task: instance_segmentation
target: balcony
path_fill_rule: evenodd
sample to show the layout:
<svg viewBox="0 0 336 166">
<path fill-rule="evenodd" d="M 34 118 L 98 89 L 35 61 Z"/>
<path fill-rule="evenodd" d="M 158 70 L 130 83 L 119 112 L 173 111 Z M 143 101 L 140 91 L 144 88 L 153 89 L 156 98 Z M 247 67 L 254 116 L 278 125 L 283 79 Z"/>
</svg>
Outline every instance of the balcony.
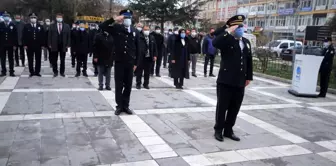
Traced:
<svg viewBox="0 0 336 166">
<path fill-rule="evenodd" d="M 322 5 L 321 6 L 317 6 L 316 5 L 315 10 L 326 10 L 327 6 L 326 5 Z"/>
</svg>

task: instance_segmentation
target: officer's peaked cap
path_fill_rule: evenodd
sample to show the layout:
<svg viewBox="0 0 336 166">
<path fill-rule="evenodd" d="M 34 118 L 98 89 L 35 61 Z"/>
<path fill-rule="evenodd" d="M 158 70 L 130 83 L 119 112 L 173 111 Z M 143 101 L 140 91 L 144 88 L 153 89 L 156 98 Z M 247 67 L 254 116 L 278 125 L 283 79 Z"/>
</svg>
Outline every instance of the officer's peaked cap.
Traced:
<svg viewBox="0 0 336 166">
<path fill-rule="evenodd" d="M 32 13 L 28 15 L 30 16 L 29 17 L 37 18 L 36 17 L 38 16 L 34 13 Z"/>
<path fill-rule="evenodd" d="M 7 17 L 5 16 L 9 17 L 10 15 L 6 10 L 3 14 L 3 17 Z"/>
<path fill-rule="evenodd" d="M 245 19 L 245 16 L 243 15 L 236 15 L 232 17 L 226 22 L 226 27 L 229 27 L 237 25 L 242 25 Z"/>
<path fill-rule="evenodd" d="M 133 15 L 133 11 L 129 9 L 123 9 L 125 10 L 121 10 L 119 14 L 121 15 L 128 16 L 129 16 L 129 17 Z"/>
</svg>

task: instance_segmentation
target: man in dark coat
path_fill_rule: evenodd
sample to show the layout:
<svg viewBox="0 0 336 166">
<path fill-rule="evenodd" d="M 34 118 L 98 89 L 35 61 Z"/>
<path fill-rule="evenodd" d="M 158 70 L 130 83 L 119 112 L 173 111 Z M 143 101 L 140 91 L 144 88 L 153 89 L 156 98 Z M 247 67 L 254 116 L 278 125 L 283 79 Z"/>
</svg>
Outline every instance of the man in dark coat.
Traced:
<svg viewBox="0 0 336 166">
<path fill-rule="evenodd" d="M 117 106 L 115 113 L 116 115 L 120 115 L 121 112 L 125 112 L 128 114 L 133 114 L 132 110 L 129 109 L 129 105 L 132 86 L 133 77 L 133 73 L 136 69 L 139 63 L 140 59 L 139 36 L 139 31 L 132 26 L 131 27 L 132 20 L 131 20 L 133 11 L 129 10 L 122 10 L 120 13 L 121 16 L 119 16 L 114 19 L 113 18 L 102 23 L 101 28 L 106 31 L 113 36 L 115 43 L 115 79 L 115 95 Z"/>
<path fill-rule="evenodd" d="M 79 77 L 80 75 L 80 71 L 82 65 L 83 68 L 82 73 L 83 71 L 83 76 L 88 77 L 87 72 L 87 67 L 88 53 L 91 51 L 92 41 L 90 38 L 89 33 L 86 31 L 84 22 L 80 22 L 79 26 L 79 30 L 75 32 L 74 38 L 73 41 L 75 43 L 71 44 L 75 47 L 73 47 L 74 54 L 76 57 L 77 62 L 76 73 L 75 77 Z"/>
<path fill-rule="evenodd" d="M 211 77 L 215 77 L 214 73 L 213 75 L 213 70 L 215 57 L 217 53 L 217 49 L 214 47 L 212 42 L 215 37 L 213 33 L 214 33 L 215 30 L 212 27 L 210 30 L 210 33 L 204 38 L 203 43 L 202 50 L 203 48 L 203 54 L 205 55 L 204 72 L 204 77 L 207 77 L 207 69 L 209 61 L 210 61 L 210 69 L 209 76 Z"/>
<path fill-rule="evenodd" d="M 23 66 L 25 66 L 25 52 L 22 41 L 23 27 L 24 29 L 25 24 L 21 19 L 21 15 L 18 15 L 18 13 L 15 17 L 15 23 L 17 31 L 18 41 L 17 49 L 15 51 L 15 58 L 16 66 L 20 66 L 19 60 L 21 59 L 22 65 Z"/>
<path fill-rule="evenodd" d="M 45 32 L 42 25 L 38 24 L 37 23 L 37 16 L 34 12 L 29 15 L 30 19 L 30 23 L 26 24 L 23 31 L 23 44 L 26 50 L 27 50 L 28 62 L 29 67 L 30 77 L 34 76 L 38 76 L 41 77 L 40 73 L 41 69 L 41 58 L 42 54 L 41 50 L 45 45 L 45 36 L 44 38 Z M 35 69 L 34 66 L 34 58 L 35 60 Z"/>
<path fill-rule="evenodd" d="M 50 48 L 48 46 L 48 32 L 49 34 L 50 25 L 51 23 L 49 19 L 46 19 L 45 21 L 44 28 L 43 26 L 45 33 L 44 37 L 45 39 L 45 46 L 46 46 L 43 50 L 44 57 L 44 61 L 47 61 L 48 60 L 48 56 L 49 58 L 50 67 L 52 67 L 51 62 L 52 62 L 50 56 L 50 52 L 51 54 Z"/>
<path fill-rule="evenodd" d="M 213 41 L 212 45 L 221 51 L 221 58 L 219 75 L 217 81 L 217 96 L 216 119 L 216 123 L 214 127 L 215 131 L 215 138 L 219 141 L 223 141 L 223 129 L 224 131 L 224 136 L 236 141 L 240 141 L 240 138 L 235 135 L 233 131 L 233 128 L 243 100 L 245 88 L 253 78 L 252 56 L 251 49 L 251 45 L 249 40 L 243 37 L 244 30 L 243 23 L 245 16 L 241 15 L 236 15 L 228 20 L 225 27 L 220 28 L 213 34 L 217 37 Z"/>
<path fill-rule="evenodd" d="M 100 33 L 97 33 L 93 46 L 93 59 L 96 64 L 97 64 L 98 72 L 98 76 L 99 86 L 98 90 L 103 90 L 103 81 L 105 75 L 105 89 L 110 91 L 111 89 L 110 83 L 111 77 L 111 69 L 113 65 L 113 53 L 115 48 L 114 45 L 114 40 L 112 36 L 112 35 L 105 31 L 104 31 Z"/>
<path fill-rule="evenodd" d="M 6 76 L 6 71 L 7 73 L 6 66 L 6 57 L 8 57 L 9 67 L 10 76 L 15 77 L 14 70 L 14 61 L 13 52 L 16 48 L 18 41 L 16 25 L 11 22 L 10 21 L 10 17 L 9 13 L 5 11 L 3 15 L 4 20 L 5 21 L 0 23 L 0 49 L 1 65 L 2 69 L 0 77 Z"/>
<path fill-rule="evenodd" d="M 172 76 L 174 79 L 174 84 L 176 87 L 176 89 L 183 89 L 184 82 L 184 78 L 190 79 L 189 78 L 189 70 L 188 65 L 190 60 L 190 56 L 188 46 L 189 48 L 189 43 L 188 39 L 186 35 L 186 31 L 182 28 L 179 32 L 179 36 L 176 36 L 174 44 L 174 51 L 171 56 L 172 62 Z"/>
<path fill-rule="evenodd" d="M 153 35 L 149 33 L 150 31 L 148 26 L 144 26 L 143 30 L 140 33 L 140 42 L 139 40 L 140 49 L 141 62 L 137 68 L 136 75 L 136 87 L 137 89 L 141 89 L 141 81 L 143 73 L 144 75 L 144 82 L 143 86 L 145 89 L 149 89 L 149 85 L 150 71 L 151 68 L 153 63 L 157 60 L 157 50 L 156 41 Z"/>
<path fill-rule="evenodd" d="M 79 32 L 79 27 L 78 22 L 74 23 L 73 23 L 71 31 L 71 46 L 70 50 L 71 56 L 71 62 L 72 68 L 75 68 L 76 62 L 76 54 L 74 53 L 75 51 L 75 41 L 78 30 Z"/>
<path fill-rule="evenodd" d="M 157 77 L 161 77 L 160 73 L 160 69 L 162 61 L 163 52 L 164 46 L 164 37 L 161 33 L 161 30 L 159 26 L 156 26 L 155 29 L 155 31 L 150 34 L 155 38 L 157 49 L 157 61 L 153 63 L 152 64 L 151 75 L 153 75 L 155 70 L 155 73 Z M 155 65 L 155 69 L 154 68 Z"/>
<path fill-rule="evenodd" d="M 90 36 L 90 40 L 93 41 L 95 40 L 95 37 L 98 32 L 97 27 L 96 29 L 96 25 L 90 25 L 90 29 L 89 32 Z M 96 77 L 98 74 L 98 70 L 96 62 L 92 61 L 92 62 L 94 69 L 94 73 Z M 92 50 L 90 50 L 90 56 L 91 58 L 93 54 L 94 54 Z"/>
<path fill-rule="evenodd" d="M 171 57 L 174 52 L 174 45 L 175 41 L 179 34 L 178 30 L 180 29 L 177 27 L 175 27 L 174 30 L 173 34 L 170 34 L 168 38 L 167 45 L 168 60 L 169 66 L 168 65 L 169 76 L 171 76 L 172 68 L 171 61 Z"/>
<path fill-rule="evenodd" d="M 201 52 L 201 41 L 197 35 L 196 31 L 197 30 L 193 29 L 191 30 L 191 34 L 189 38 L 189 51 L 191 58 L 190 56 L 191 62 L 191 66 L 190 64 L 189 67 L 192 66 L 192 76 L 197 77 L 196 72 L 196 65 L 198 57 Z"/>
<path fill-rule="evenodd" d="M 322 54 L 324 57 L 320 69 L 320 94 L 317 96 L 325 98 L 328 90 L 329 81 L 332 69 L 335 52 L 334 46 L 333 46 L 331 37 L 327 37 L 324 42 L 324 48 Z"/>
<path fill-rule="evenodd" d="M 48 46 L 50 47 L 52 54 L 52 59 L 53 63 L 52 63 L 54 75 L 54 77 L 58 77 L 58 67 L 57 63 L 58 59 L 58 56 L 60 56 L 60 62 L 61 60 L 60 69 L 60 75 L 65 78 L 65 56 L 68 49 L 71 45 L 71 31 L 69 25 L 65 23 L 63 23 L 63 15 L 61 14 L 57 14 L 56 17 L 56 23 L 52 25 L 51 26 L 48 35 Z"/>
</svg>

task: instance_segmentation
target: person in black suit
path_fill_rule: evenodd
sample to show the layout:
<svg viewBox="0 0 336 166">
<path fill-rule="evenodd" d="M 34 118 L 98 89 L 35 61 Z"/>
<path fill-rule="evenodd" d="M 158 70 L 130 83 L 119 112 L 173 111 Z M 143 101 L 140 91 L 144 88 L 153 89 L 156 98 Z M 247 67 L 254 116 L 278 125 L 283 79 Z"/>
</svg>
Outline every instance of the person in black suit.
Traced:
<svg viewBox="0 0 336 166">
<path fill-rule="evenodd" d="M 87 66 L 88 54 L 90 51 L 91 44 L 92 42 L 90 39 L 89 33 L 86 31 L 84 22 L 80 22 L 79 26 L 79 30 L 77 31 L 75 35 L 75 39 L 73 39 L 74 43 L 72 44 L 74 47 L 74 55 L 76 55 L 77 63 L 76 72 L 77 72 L 75 76 L 76 77 L 80 76 L 80 71 L 81 65 L 83 68 L 82 73 L 83 71 L 83 76 L 88 77 L 87 72 Z"/>
<path fill-rule="evenodd" d="M 148 26 L 144 26 L 143 30 L 140 33 L 140 40 L 139 42 L 141 51 L 140 55 L 142 60 L 139 65 L 136 72 L 136 87 L 137 89 L 141 89 L 141 80 L 144 73 L 144 82 L 143 86 L 145 89 L 149 89 L 149 85 L 150 71 L 151 68 L 153 63 L 157 60 L 157 50 L 156 41 L 153 35 L 151 33 L 150 35 L 150 30 Z"/>
<path fill-rule="evenodd" d="M 173 55 L 174 51 L 174 45 L 175 41 L 179 34 L 179 29 L 180 28 L 176 27 L 175 26 L 174 31 L 172 34 L 169 34 L 167 42 L 167 46 L 168 60 L 168 67 L 169 75 L 171 78 L 172 69 L 171 56 Z"/>
<path fill-rule="evenodd" d="M 23 43 L 24 47 L 27 51 L 28 61 L 30 76 L 31 77 L 35 75 L 41 77 L 40 73 L 41 69 L 41 63 L 42 49 L 45 45 L 45 39 L 44 35 L 45 32 L 42 25 L 38 24 L 37 23 L 37 16 L 34 12 L 29 15 L 30 19 L 30 23 L 26 24 L 23 30 Z M 34 66 L 34 56 L 35 58 L 35 69 Z"/>
<path fill-rule="evenodd" d="M 320 69 L 320 92 L 318 96 L 324 98 L 325 98 L 328 90 L 329 82 L 330 77 L 333 65 L 334 58 L 335 54 L 335 51 L 334 46 L 333 46 L 331 37 L 327 37 L 324 42 L 324 48 L 322 54 L 324 56 Z"/>
<path fill-rule="evenodd" d="M 49 19 L 46 19 L 45 22 L 44 27 L 45 33 L 44 37 L 45 39 L 45 43 L 46 47 L 43 49 L 44 55 L 44 61 L 47 61 L 48 60 L 48 56 L 49 58 L 50 67 L 52 68 L 52 62 L 50 54 L 51 55 L 50 47 L 49 49 L 48 44 L 48 32 L 49 34 L 50 25 L 51 23 Z"/>
<path fill-rule="evenodd" d="M 75 47 L 74 49 L 75 45 L 74 46 L 75 41 L 74 40 L 76 39 L 76 35 L 79 29 L 79 27 L 78 22 L 74 23 L 73 23 L 71 31 L 71 46 L 70 50 L 71 56 L 71 62 L 72 68 L 75 68 L 76 62 L 76 56 L 74 52 L 75 52 Z"/>
<path fill-rule="evenodd" d="M 95 24 L 91 24 L 93 25 L 90 25 L 89 34 L 90 36 L 90 40 L 93 41 L 95 40 L 95 37 L 98 32 L 98 31 Z M 92 58 L 92 62 L 94 69 L 94 75 L 97 76 L 98 74 L 98 70 L 96 62 L 95 63 L 93 59 Z M 94 53 L 91 49 L 90 52 L 90 57 L 92 57 Z M 92 41 L 91 44 L 93 44 Z M 91 47 L 92 49 L 92 46 Z"/>
<path fill-rule="evenodd" d="M 15 23 L 18 35 L 18 42 L 17 49 L 15 51 L 15 58 L 16 66 L 18 67 L 20 65 L 19 60 L 21 60 L 22 64 L 22 66 L 25 66 L 25 51 L 24 49 L 22 39 L 23 41 L 23 31 L 25 24 L 21 19 L 21 15 L 17 15 L 19 14 L 15 15 Z"/>
<path fill-rule="evenodd" d="M 155 70 L 155 73 L 157 77 L 161 77 L 160 73 L 160 69 L 162 61 L 163 54 L 164 44 L 164 37 L 161 33 L 161 30 L 159 26 L 156 26 L 155 29 L 155 31 L 150 34 L 155 38 L 157 49 L 157 61 L 152 64 L 151 75 L 153 75 Z M 155 69 L 154 68 L 155 65 Z"/>
<path fill-rule="evenodd" d="M 57 64 L 58 58 L 59 55 L 60 57 L 61 62 L 60 67 L 60 75 L 65 78 L 65 59 L 66 53 L 68 49 L 71 45 L 71 31 L 69 25 L 65 23 L 63 23 L 63 15 L 61 14 L 57 14 L 56 17 L 56 23 L 50 26 L 50 29 L 48 35 L 48 46 L 50 47 L 52 54 L 52 59 L 53 63 L 52 63 L 54 75 L 54 77 L 58 77 L 58 66 Z"/>
<path fill-rule="evenodd" d="M 17 30 L 15 24 L 13 24 L 10 20 L 10 15 L 6 10 L 3 14 L 3 16 L 4 22 L 0 22 L 0 49 L 1 65 L 2 69 L 0 77 L 6 76 L 6 71 L 7 73 L 6 66 L 6 57 L 8 57 L 9 67 L 10 76 L 15 77 L 14 70 L 14 59 L 13 52 L 18 44 Z"/>
<path fill-rule="evenodd" d="M 238 114 L 244 97 L 245 87 L 249 85 L 250 81 L 253 80 L 253 74 L 251 44 L 249 40 L 243 37 L 244 31 L 243 23 L 245 19 L 245 15 L 236 15 L 228 20 L 225 27 L 217 29 L 213 34 L 217 37 L 212 41 L 213 46 L 221 51 L 221 56 L 220 69 L 217 81 L 217 96 L 216 119 L 216 123 L 214 127 L 215 133 L 215 138 L 219 141 L 223 141 L 223 129 L 224 131 L 224 136 L 236 141 L 240 141 L 240 138 L 234 134 L 233 129 Z"/>
<path fill-rule="evenodd" d="M 101 28 L 106 31 L 113 36 L 115 43 L 115 79 L 115 91 L 117 107 L 115 113 L 116 115 L 120 115 L 121 112 L 124 112 L 128 114 L 133 114 L 132 110 L 129 109 L 129 105 L 132 86 L 133 78 L 133 73 L 136 69 L 140 61 L 141 61 L 139 43 L 139 31 L 132 26 L 131 27 L 132 20 L 131 20 L 133 12 L 130 10 L 122 10 L 120 13 L 121 16 L 119 16 L 114 19 L 112 18 L 102 23 Z"/>
</svg>

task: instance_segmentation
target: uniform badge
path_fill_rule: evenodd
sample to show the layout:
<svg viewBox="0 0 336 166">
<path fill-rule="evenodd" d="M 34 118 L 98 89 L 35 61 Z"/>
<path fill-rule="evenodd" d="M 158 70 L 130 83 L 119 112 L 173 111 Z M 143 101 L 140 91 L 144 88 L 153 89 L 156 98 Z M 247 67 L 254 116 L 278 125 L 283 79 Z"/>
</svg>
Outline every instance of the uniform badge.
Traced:
<svg viewBox="0 0 336 166">
<path fill-rule="evenodd" d="M 134 38 L 136 35 L 136 33 L 134 31 L 133 34 Z"/>
<path fill-rule="evenodd" d="M 331 55 L 332 54 L 335 52 L 331 51 Z"/>
<path fill-rule="evenodd" d="M 10 26 L 10 29 L 13 29 L 13 26 Z"/>
<path fill-rule="evenodd" d="M 38 27 L 38 30 L 40 30 L 40 27 Z"/>
<path fill-rule="evenodd" d="M 247 43 L 247 48 L 250 49 L 250 45 L 248 44 Z"/>
<path fill-rule="evenodd" d="M 238 19 L 241 20 L 242 18 L 242 16 L 238 16 Z"/>
</svg>

